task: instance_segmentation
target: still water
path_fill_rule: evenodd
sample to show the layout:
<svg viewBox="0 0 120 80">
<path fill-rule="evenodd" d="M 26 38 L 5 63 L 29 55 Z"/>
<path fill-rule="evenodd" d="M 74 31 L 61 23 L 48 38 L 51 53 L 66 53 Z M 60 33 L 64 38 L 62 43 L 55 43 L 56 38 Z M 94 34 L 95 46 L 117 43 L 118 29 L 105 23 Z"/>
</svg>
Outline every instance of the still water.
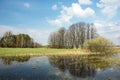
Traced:
<svg viewBox="0 0 120 80">
<path fill-rule="evenodd" d="M 118 54 L 114 55 L 105 56 L 101 55 L 97 55 L 79 56 L 37 56 L 29 57 L 31 56 L 17 57 L 0 57 L 0 80 L 120 80 L 120 55 Z"/>
</svg>

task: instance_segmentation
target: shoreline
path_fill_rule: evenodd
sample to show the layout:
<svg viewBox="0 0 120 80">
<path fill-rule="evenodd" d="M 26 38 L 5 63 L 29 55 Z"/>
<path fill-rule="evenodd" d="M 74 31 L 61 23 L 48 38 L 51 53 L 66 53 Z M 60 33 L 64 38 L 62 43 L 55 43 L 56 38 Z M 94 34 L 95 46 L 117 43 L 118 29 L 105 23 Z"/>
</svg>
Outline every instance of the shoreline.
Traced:
<svg viewBox="0 0 120 80">
<path fill-rule="evenodd" d="M 0 57 L 2 57 L 7 56 L 5 57 L 10 56 L 55 56 L 53 55 L 60 56 L 69 56 L 72 55 L 70 56 L 75 55 L 98 55 L 102 53 L 98 52 L 91 52 L 84 49 L 58 49 L 44 48 L 0 48 Z M 114 51 L 116 52 L 113 53 L 119 53 L 120 52 L 120 48 Z"/>
</svg>

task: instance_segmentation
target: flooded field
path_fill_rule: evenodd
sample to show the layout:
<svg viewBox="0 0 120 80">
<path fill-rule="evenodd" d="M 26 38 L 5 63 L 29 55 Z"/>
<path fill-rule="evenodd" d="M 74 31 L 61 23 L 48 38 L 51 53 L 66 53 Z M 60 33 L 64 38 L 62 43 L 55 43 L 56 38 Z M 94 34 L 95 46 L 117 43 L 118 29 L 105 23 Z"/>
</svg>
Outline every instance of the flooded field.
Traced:
<svg viewBox="0 0 120 80">
<path fill-rule="evenodd" d="M 31 56 L 13 57 L 0 57 L 0 80 L 120 80 L 120 54 L 116 54 L 114 55 L 91 55 L 83 56 L 85 55 L 65 56 L 37 56 L 29 57 Z"/>
</svg>

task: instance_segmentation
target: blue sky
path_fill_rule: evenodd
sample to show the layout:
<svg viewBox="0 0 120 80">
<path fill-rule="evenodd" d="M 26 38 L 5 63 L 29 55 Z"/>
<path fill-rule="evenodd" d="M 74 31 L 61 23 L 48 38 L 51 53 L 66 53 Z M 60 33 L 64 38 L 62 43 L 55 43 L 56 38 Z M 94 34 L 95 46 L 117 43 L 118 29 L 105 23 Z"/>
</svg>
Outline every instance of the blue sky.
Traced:
<svg viewBox="0 0 120 80">
<path fill-rule="evenodd" d="M 1 36 L 7 31 L 11 31 L 15 34 L 22 33 L 26 33 L 30 35 L 33 39 L 39 43 L 43 44 L 47 44 L 48 37 L 50 33 L 62 27 L 68 28 L 72 23 L 81 22 L 94 23 L 97 29 L 98 33 L 102 36 L 104 36 L 111 40 L 115 42 L 115 44 L 120 44 L 120 40 L 118 38 L 120 35 L 120 0 L 0 0 L 0 36 Z"/>
</svg>

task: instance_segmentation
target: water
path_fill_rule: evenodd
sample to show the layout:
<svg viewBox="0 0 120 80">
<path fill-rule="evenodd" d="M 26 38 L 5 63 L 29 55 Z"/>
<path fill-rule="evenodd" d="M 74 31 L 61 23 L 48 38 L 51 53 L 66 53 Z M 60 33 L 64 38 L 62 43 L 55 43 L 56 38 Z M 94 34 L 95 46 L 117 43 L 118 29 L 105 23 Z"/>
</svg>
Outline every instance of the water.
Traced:
<svg viewBox="0 0 120 80">
<path fill-rule="evenodd" d="M 79 56 L 41 56 L 35 57 L 37 56 L 29 57 L 31 56 L 17 57 L 1 57 L 0 60 L 0 80 L 120 80 L 120 58 L 119 54 L 110 56 L 97 55 Z"/>
</svg>

